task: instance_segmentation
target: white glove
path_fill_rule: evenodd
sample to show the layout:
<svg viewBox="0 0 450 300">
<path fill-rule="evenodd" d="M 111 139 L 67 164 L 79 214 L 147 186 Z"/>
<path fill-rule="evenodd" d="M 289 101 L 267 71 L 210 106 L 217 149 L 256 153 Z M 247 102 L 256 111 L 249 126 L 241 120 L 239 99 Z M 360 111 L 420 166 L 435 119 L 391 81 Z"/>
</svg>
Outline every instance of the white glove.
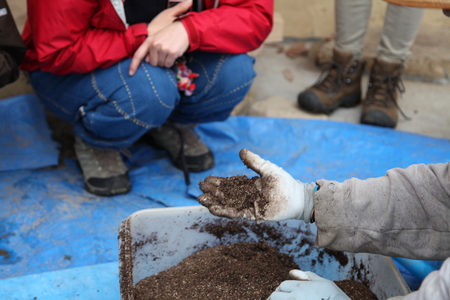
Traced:
<svg viewBox="0 0 450 300">
<path fill-rule="evenodd" d="M 256 201 L 253 207 L 240 210 L 224 205 L 226 196 L 221 189 L 221 184 L 226 178 L 211 176 L 200 182 L 200 189 L 205 193 L 198 197 L 198 201 L 203 205 L 207 207 L 212 214 L 219 216 L 231 218 L 239 218 L 260 221 L 281 221 L 291 219 L 299 219 L 309 223 L 314 203 L 314 193 L 315 183 L 310 184 L 306 184 L 294 179 L 293 177 L 280 167 L 266 160 L 246 149 L 242 149 L 239 154 L 241 159 L 245 165 L 261 176 L 255 181 L 255 185 L 261 194 L 261 198 Z"/>
<path fill-rule="evenodd" d="M 297 270 L 291 270 L 289 275 L 293 280 L 289 280 L 282 282 L 267 300 L 301 300 L 305 299 L 312 300 L 320 300 L 324 299 L 331 300 L 352 300 L 340 289 L 339 289 L 335 283 L 319 276 L 314 273 Z"/>
</svg>

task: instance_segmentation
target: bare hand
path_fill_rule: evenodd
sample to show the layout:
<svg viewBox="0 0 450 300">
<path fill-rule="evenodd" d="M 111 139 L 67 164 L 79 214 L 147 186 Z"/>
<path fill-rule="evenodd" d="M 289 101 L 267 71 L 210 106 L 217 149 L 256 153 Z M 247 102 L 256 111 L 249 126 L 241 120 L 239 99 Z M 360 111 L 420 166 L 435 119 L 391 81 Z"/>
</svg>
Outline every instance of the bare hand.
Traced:
<svg viewBox="0 0 450 300">
<path fill-rule="evenodd" d="M 191 8 L 192 4 L 192 0 L 185 0 L 170 8 L 166 9 L 159 13 L 156 17 L 152 19 L 148 26 L 148 35 L 154 34 L 163 29 L 167 27 L 175 21 L 176 21 L 179 16 L 187 12 Z"/>
<path fill-rule="evenodd" d="M 154 66 L 167 67 L 171 67 L 177 58 L 184 54 L 184 52 L 189 48 L 189 39 L 186 30 L 181 22 L 175 21 L 179 15 L 187 11 L 192 4 L 192 0 L 187 0 L 165 10 L 156 16 L 148 26 L 148 32 L 149 34 L 147 38 L 134 54 L 130 65 L 129 72 L 130 77 L 134 75 L 139 65 L 143 59 Z"/>
</svg>

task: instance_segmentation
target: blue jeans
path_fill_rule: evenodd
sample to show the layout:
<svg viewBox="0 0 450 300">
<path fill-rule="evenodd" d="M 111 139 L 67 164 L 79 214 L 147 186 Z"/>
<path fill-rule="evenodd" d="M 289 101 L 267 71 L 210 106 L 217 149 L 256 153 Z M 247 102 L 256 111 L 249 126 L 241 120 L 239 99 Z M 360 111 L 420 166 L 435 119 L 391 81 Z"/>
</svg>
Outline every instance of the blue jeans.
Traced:
<svg viewBox="0 0 450 300">
<path fill-rule="evenodd" d="M 88 74 L 56 75 L 38 70 L 30 74 L 32 86 L 47 108 L 57 116 L 73 124 L 76 135 L 80 136 L 84 141 L 96 147 L 114 149 L 121 149 L 129 147 L 150 129 L 161 126 L 166 120 L 181 123 L 201 123 L 226 120 L 237 104 L 242 101 L 249 90 L 256 74 L 253 68 L 254 59 L 245 54 L 234 55 L 199 52 L 194 52 L 187 55 L 187 66 L 200 76 L 193 81 L 197 86 L 193 95 L 186 96 L 178 91 L 174 72 L 169 68 L 154 67 L 146 63 L 142 63 L 134 76 L 129 77 L 128 72 L 131 59 L 126 59 L 108 68 L 96 70 Z"/>
</svg>

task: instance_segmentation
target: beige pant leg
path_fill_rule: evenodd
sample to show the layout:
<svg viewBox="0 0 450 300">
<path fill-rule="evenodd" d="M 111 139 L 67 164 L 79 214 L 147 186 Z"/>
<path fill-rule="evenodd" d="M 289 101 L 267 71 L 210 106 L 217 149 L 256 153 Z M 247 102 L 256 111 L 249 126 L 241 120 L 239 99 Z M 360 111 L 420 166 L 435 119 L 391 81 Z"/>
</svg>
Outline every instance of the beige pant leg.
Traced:
<svg viewBox="0 0 450 300">
<path fill-rule="evenodd" d="M 370 19 L 372 0 L 336 0 L 335 2 L 336 38 L 335 36 L 337 50 L 345 52 L 353 52 L 358 59 L 361 56 L 364 45 L 364 39 Z"/>
<path fill-rule="evenodd" d="M 385 60 L 393 62 L 398 61 L 405 62 L 411 54 L 410 49 L 414 42 L 425 10 L 420 8 L 416 8 L 394 5 L 396 4 L 388 4 L 380 43 L 377 49 L 377 56 Z"/>
<path fill-rule="evenodd" d="M 410 49 L 415 40 L 424 11 L 424 9 L 400 6 L 392 4 L 388 4 L 381 37 L 380 43 L 377 50 L 377 56 L 388 61 L 405 61 L 410 55 Z M 336 46 L 337 50 L 347 52 L 353 52 L 357 58 L 361 57 L 364 45 L 365 37 L 369 23 L 372 5 L 372 0 L 335 0 L 336 38 Z"/>
</svg>

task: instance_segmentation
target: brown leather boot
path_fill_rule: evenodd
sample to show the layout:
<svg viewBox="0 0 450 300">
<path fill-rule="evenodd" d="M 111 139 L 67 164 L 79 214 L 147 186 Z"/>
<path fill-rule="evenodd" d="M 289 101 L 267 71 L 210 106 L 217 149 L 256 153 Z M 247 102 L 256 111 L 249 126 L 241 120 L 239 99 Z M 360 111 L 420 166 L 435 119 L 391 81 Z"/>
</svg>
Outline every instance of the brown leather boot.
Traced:
<svg viewBox="0 0 450 300">
<path fill-rule="evenodd" d="M 363 104 L 363 108 L 360 123 L 393 128 L 397 125 L 398 117 L 398 108 L 403 116 L 404 114 L 399 108 L 397 102 L 398 97 L 397 90 L 401 93 L 405 92 L 401 77 L 404 67 L 402 62 L 396 62 L 392 63 L 376 58 L 370 74 L 368 90 Z"/>
<path fill-rule="evenodd" d="M 361 101 L 361 77 L 364 70 L 364 65 L 362 61 L 353 59 L 353 53 L 349 52 L 341 52 L 335 49 L 333 51 L 333 62 L 327 63 L 331 65 L 325 77 L 321 76 L 318 82 L 298 95 L 298 103 L 301 108 L 314 113 L 322 113 L 329 114 L 339 107 L 352 107 L 358 105 Z"/>
</svg>

